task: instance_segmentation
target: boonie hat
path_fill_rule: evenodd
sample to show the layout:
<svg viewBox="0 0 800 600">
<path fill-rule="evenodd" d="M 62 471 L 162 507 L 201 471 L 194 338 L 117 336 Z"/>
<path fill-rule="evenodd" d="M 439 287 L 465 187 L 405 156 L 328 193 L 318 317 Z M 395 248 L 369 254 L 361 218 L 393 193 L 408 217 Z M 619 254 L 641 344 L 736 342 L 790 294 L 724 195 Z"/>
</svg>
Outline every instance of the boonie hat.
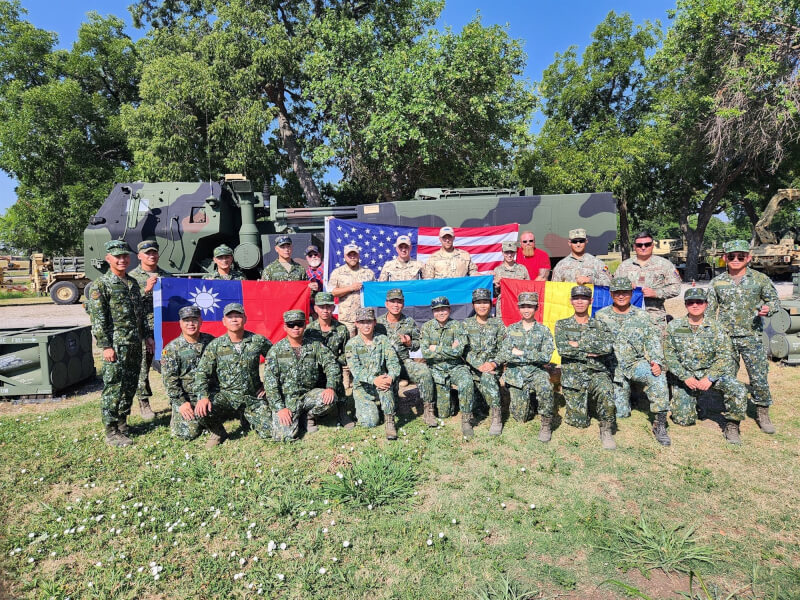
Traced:
<svg viewBox="0 0 800 600">
<path fill-rule="evenodd" d="M 346 244 L 343 249 L 344 256 L 351 252 L 355 251 L 355 252 L 360 254 L 360 249 L 357 244 L 351 242 L 351 243 Z"/>
<path fill-rule="evenodd" d="M 214 249 L 213 254 L 215 258 L 220 256 L 233 255 L 233 250 L 228 245 L 222 244 Z"/>
<path fill-rule="evenodd" d="M 142 240 L 137 246 L 137 252 L 145 252 L 149 250 L 154 250 L 159 251 L 159 245 L 157 241 L 153 240 Z"/>
<path fill-rule="evenodd" d="M 489 289 L 483 288 L 479 288 L 472 291 L 472 302 L 485 301 L 491 301 L 491 293 Z"/>
<path fill-rule="evenodd" d="M 310 245 L 306 247 L 305 251 L 305 255 L 308 255 L 313 252 L 318 254 L 320 253 L 319 248 L 315 245 Z"/>
<path fill-rule="evenodd" d="M 513 241 L 503 241 L 502 244 L 502 250 L 503 252 L 512 251 L 516 251 L 518 247 L 517 242 Z"/>
<path fill-rule="evenodd" d="M 374 309 L 370 307 L 363 307 L 357 309 L 356 314 L 356 321 L 368 321 L 375 320 L 375 316 Z"/>
<path fill-rule="evenodd" d="M 449 226 L 445 226 L 439 229 L 439 236 L 440 238 L 444 236 L 445 235 L 450 235 L 455 236 L 453 228 Z"/>
<path fill-rule="evenodd" d="M 611 282 L 608 289 L 612 292 L 617 291 L 633 291 L 633 286 L 629 279 L 625 277 L 615 277 Z"/>
<path fill-rule="evenodd" d="M 276 246 L 287 245 L 285 244 L 291 245 L 292 243 L 291 237 L 287 235 L 284 235 L 277 237 L 275 241 Z"/>
<path fill-rule="evenodd" d="M 410 236 L 406 235 L 401 235 L 399 236 L 398 236 L 394 245 L 397 247 L 402 244 L 406 244 L 410 246 L 412 245 L 412 242 Z"/>
<path fill-rule="evenodd" d="M 696 300 L 707 301 L 707 293 L 704 288 L 694 287 L 690 287 L 685 291 L 684 296 L 684 300 Z"/>
<path fill-rule="evenodd" d="M 226 316 L 232 312 L 238 312 L 244 315 L 245 313 L 242 303 L 229 303 L 224 307 L 223 311 L 223 315 Z"/>
<path fill-rule="evenodd" d="M 395 288 L 387 291 L 386 296 L 386 300 L 404 300 L 404 294 L 401 288 Z"/>
<path fill-rule="evenodd" d="M 582 285 L 578 285 L 571 288 L 571 298 L 576 298 L 581 297 L 592 298 L 592 291 L 589 287 Z"/>
<path fill-rule="evenodd" d="M 330 292 L 318 292 L 314 298 L 314 304 L 319 306 L 320 305 L 334 305 L 335 303 L 333 294 Z"/>
<path fill-rule="evenodd" d="M 582 228 L 577 228 L 569 231 L 568 236 L 570 240 L 583 238 L 587 238 L 586 230 Z"/>
<path fill-rule="evenodd" d="M 733 240 L 723 243 L 723 249 L 724 253 L 735 252 L 743 252 L 750 253 L 751 249 L 749 243 L 745 240 Z"/>
<path fill-rule="evenodd" d="M 518 306 L 522 306 L 531 305 L 538 306 L 539 300 L 537 292 L 523 292 L 518 295 Z"/>
<path fill-rule="evenodd" d="M 197 318 L 201 317 L 201 310 L 198 306 L 192 305 L 190 306 L 185 306 L 179 309 L 178 314 L 180 319 Z"/>
<path fill-rule="evenodd" d="M 434 298 L 431 302 L 431 309 L 445 307 L 450 308 L 450 303 L 447 297 L 443 296 Z"/>
<path fill-rule="evenodd" d="M 123 240 L 112 240 L 105 243 L 105 249 L 107 254 L 111 254 L 113 256 L 119 256 L 132 253 L 127 243 Z"/>
<path fill-rule="evenodd" d="M 306 318 L 305 313 L 301 310 L 290 310 L 283 313 L 283 317 L 284 323 L 289 323 L 294 322 L 301 321 L 305 322 Z"/>
</svg>

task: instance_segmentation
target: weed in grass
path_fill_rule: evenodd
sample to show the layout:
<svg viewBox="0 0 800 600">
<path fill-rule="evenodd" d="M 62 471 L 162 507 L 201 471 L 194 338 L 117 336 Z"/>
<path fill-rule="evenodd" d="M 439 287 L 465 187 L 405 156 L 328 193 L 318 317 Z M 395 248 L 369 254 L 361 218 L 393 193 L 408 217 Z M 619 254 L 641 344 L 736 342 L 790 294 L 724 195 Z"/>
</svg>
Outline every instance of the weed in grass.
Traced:
<svg viewBox="0 0 800 600">
<path fill-rule="evenodd" d="M 691 464 L 685 464 L 680 467 L 682 477 L 685 482 L 699 487 L 705 490 L 709 491 L 717 487 L 717 484 L 710 469 L 703 467 L 699 468 Z"/>
<path fill-rule="evenodd" d="M 539 595 L 538 591 L 531 589 L 516 581 L 506 574 L 501 574 L 498 578 L 482 585 L 473 591 L 473 596 L 478 600 L 531 600 Z"/>
<path fill-rule="evenodd" d="M 579 580 L 574 573 L 556 565 L 540 564 L 537 570 L 537 574 L 553 582 L 563 588 L 569 590 L 575 589 Z"/>
</svg>

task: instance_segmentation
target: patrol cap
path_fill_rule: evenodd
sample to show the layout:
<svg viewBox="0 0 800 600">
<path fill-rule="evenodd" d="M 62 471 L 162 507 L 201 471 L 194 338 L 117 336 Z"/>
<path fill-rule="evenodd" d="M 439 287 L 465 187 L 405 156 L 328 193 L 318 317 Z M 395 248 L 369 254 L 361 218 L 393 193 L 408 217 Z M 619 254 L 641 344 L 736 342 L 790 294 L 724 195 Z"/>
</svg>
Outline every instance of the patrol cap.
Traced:
<svg viewBox="0 0 800 600">
<path fill-rule="evenodd" d="M 472 291 L 472 302 L 487 301 L 491 301 L 491 293 L 489 289 L 483 288 L 479 288 Z"/>
<path fill-rule="evenodd" d="M 201 310 L 198 306 L 192 305 L 190 306 L 185 306 L 179 309 L 178 314 L 180 319 L 197 318 L 201 318 Z"/>
<path fill-rule="evenodd" d="M 343 249 L 344 256 L 351 252 L 355 251 L 355 252 L 360 254 L 360 249 L 357 244 L 356 244 L 352 242 L 347 244 L 346 244 Z"/>
<path fill-rule="evenodd" d="M 440 238 L 446 235 L 450 235 L 455 237 L 454 230 L 451 226 L 445 226 L 439 229 L 439 236 Z"/>
<path fill-rule="evenodd" d="M 216 258 L 217 257 L 229 255 L 233 256 L 233 249 L 223 243 L 222 245 L 216 247 L 213 252 L 213 256 Z"/>
<path fill-rule="evenodd" d="M 303 321 L 305 324 L 306 317 L 305 313 L 301 310 L 290 310 L 283 313 L 283 317 L 284 323 L 290 323 L 299 321 Z"/>
<path fill-rule="evenodd" d="M 401 235 L 399 236 L 398 236 L 394 245 L 396 247 L 397 247 L 402 244 L 405 244 L 411 246 L 412 242 L 410 236 L 406 235 Z"/>
<path fill-rule="evenodd" d="M 305 255 L 308 255 L 312 253 L 316 253 L 318 254 L 320 253 L 319 248 L 315 245 L 310 245 L 306 247 L 305 251 Z"/>
<path fill-rule="evenodd" d="M 723 249 L 724 253 L 735 252 L 740 252 L 751 253 L 750 244 L 745 240 L 737 239 L 739 240 L 731 240 L 723 244 Z"/>
<path fill-rule="evenodd" d="M 538 292 L 521 292 L 518 296 L 518 306 L 538 306 L 539 301 Z"/>
<path fill-rule="evenodd" d="M 395 288 L 390 290 L 386 294 L 386 300 L 404 300 L 404 294 L 401 288 Z"/>
<path fill-rule="evenodd" d="M 434 309 L 444 307 L 450 308 L 450 303 L 447 297 L 443 296 L 435 297 L 431 302 L 431 309 Z"/>
<path fill-rule="evenodd" d="M 276 246 L 288 245 L 292 245 L 292 241 L 289 235 L 281 235 L 276 238 L 275 242 Z"/>
<path fill-rule="evenodd" d="M 137 246 L 137 252 L 147 252 L 148 250 L 152 250 L 159 251 L 159 245 L 157 241 L 153 240 L 142 240 Z"/>
<path fill-rule="evenodd" d="M 503 241 L 502 244 L 502 250 L 503 252 L 512 251 L 516 251 L 518 246 L 516 241 Z"/>
<path fill-rule="evenodd" d="M 586 230 L 582 228 L 577 228 L 569 231 L 568 236 L 570 240 L 577 239 L 583 239 L 587 238 Z"/>
<path fill-rule="evenodd" d="M 633 286 L 629 279 L 625 277 L 615 277 L 611 282 L 609 288 L 610 292 L 621 291 L 633 291 Z"/>
<path fill-rule="evenodd" d="M 223 311 L 223 315 L 226 316 L 232 312 L 238 312 L 244 315 L 245 313 L 242 303 L 229 303 L 224 307 Z"/>
<path fill-rule="evenodd" d="M 357 309 L 356 314 L 356 321 L 370 321 L 375 320 L 375 316 L 374 309 L 370 307 L 362 307 Z"/>
<path fill-rule="evenodd" d="M 684 301 L 689 300 L 700 300 L 706 303 L 707 299 L 707 293 L 704 288 L 694 287 L 690 287 L 685 291 L 684 296 Z"/>
<path fill-rule="evenodd" d="M 576 298 L 580 297 L 591 298 L 592 296 L 592 291 L 589 287 L 582 285 L 577 285 L 571 288 L 571 298 Z"/>
<path fill-rule="evenodd" d="M 111 254 L 113 256 L 119 256 L 132 253 L 127 243 L 123 240 L 112 240 L 105 243 L 105 250 L 107 254 Z"/>
<path fill-rule="evenodd" d="M 335 303 L 333 294 L 329 292 L 318 292 L 314 298 L 314 302 L 316 306 L 325 305 L 334 305 Z"/>
</svg>

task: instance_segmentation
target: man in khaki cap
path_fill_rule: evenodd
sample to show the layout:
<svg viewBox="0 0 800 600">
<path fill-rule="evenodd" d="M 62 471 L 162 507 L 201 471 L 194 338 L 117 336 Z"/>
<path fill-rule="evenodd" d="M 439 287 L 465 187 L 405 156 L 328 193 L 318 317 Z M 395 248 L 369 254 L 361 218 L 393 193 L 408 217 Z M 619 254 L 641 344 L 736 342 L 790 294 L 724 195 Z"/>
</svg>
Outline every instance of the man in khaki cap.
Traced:
<svg viewBox="0 0 800 600">
<path fill-rule="evenodd" d="M 497 299 L 496 308 L 496 315 L 499 319 L 502 315 L 500 296 L 500 279 L 530 280 L 530 276 L 526 267 L 516 262 L 517 248 L 517 242 L 511 241 L 502 241 L 503 259 L 503 263 L 494 269 L 493 274 L 494 294 Z"/>
<path fill-rule="evenodd" d="M 591 283 L 597 285 L 609 285 L 611 279 L 607 266 L 601 261 L 591 254 L 586 252 L 587 236 L 584 228 L 569 230 L 569 241 L 571 254 L 560 261 L 553 270 L 552 281 L 559 282 L 574 282 L 580 285 Z"/>
<path fill-rule="evenodd" d="M 350 337 L 356 335 L 355 317 L 357 309 L 361 307 L 361 291 L 364 282 L 375 281 L 373 270 L 360 266 L 360 248 L 354 243 L 348 243 L 343 249 L 345 263 L 332 271 L 328 284 L 334 297 L 339 298 L 339 322 L 347 326 Z"/>
<path fill-rule="evenodd" d="M 397 253 L 397 257 L 386 262 L 382 268 L 378 281 L 402 281 L 422 279 L 423 277 L 424 264 L 417 260 L 410 258 L 412 242 L 410 237 L 406 235 L 400 235 L 395 242 L 395 246 Z"/>
<path fill-rule="evenodd" d="M 454 247 L 455 232 L 452 227 L 447 226 L 440 228 L 439 237 L 442 247 L 430 256 L 425 264 L 424 279 L 432 279 L 451 278 L 478 275 L 478 271 L 468 252 Z"/>
</svg>

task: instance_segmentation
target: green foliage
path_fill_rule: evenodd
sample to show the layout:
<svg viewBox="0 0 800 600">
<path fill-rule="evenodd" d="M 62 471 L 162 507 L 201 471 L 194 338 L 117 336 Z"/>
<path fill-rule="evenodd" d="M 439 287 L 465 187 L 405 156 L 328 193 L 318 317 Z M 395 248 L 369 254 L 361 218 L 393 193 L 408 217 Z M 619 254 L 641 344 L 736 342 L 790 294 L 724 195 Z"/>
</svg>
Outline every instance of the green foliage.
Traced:
<svg viewBox="0 0 800 600">
<path fill-rule="evenodd" d="M 472 592 L 473 596 L 476 600 L 532 600 L 539 597 L 539 592 L 524 585 L 513 579 L 507 574 L 502 574 L 495 579 L 483 584 Z"/>
</svg>

